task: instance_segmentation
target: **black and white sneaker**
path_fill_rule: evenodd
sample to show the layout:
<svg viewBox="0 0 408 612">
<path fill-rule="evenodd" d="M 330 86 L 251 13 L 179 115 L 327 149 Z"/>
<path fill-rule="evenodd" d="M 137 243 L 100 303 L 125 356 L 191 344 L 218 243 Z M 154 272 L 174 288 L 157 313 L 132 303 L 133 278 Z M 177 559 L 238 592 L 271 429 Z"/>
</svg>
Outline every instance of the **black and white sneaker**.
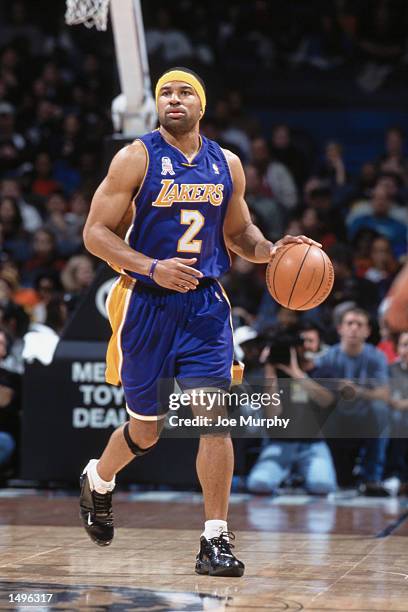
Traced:
<svg viewBox="0 0 408 612">
<path fill-rule="evenodd" d="M 80 515 L 85 529 L 92 541 L 101 546 L 108 546 L 112 541 L 114 534 L 114 528 L 112 506 L 112 492 L 108 492 L 103 494 L 91 490 L 87 473 L 85 471 L 80 478 L 81 491 L 80 496 Z"/>
<path fill-rule="evenodd" d="M 244 573 L 245 568 L 244 564 L 235 557 L 231 550 L 234 546 L 228 541 L 236 538 L 232 531 L 223 532 L 217 537 L 212 538 L 208 540 L 202 535 L 200 539 L 200 550 L 197 556 L 195 570 L 196 574 L 204 574 L 212 576 L 231 577 L 241 577 Z"/>
</svg>

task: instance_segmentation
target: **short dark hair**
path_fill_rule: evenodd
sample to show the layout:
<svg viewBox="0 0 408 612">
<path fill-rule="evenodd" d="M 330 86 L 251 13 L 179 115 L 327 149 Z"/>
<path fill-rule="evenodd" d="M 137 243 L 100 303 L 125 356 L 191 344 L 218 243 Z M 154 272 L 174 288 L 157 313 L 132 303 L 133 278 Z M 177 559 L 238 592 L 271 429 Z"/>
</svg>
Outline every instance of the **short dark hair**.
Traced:
<svg viewBox="0 0 408 612">
<path fill-rule="evenodd" d="M 181 66 L 175 66 L 177 67 L 172 67 L 168 69 L 164 72 L 162 76 L 172 71 L 183 71 L 188 73 L 192 75 L 199 81 L 203 88 L 206 94 L 206 90 L 205 85 L 203 80 L 196 72 L 189 68 Z"/>
<path fill-rule="evenodd" d="M 386 133 L 387 135 L 392 132 L 397 132 L 402 139 L 404 138 L 404 132 L 402 127 L 398 125 L 391 125 L 393 126 L 389 126 L 386 130 Z"/>
<path fill-rule="evenodd" d="M 320 325 L 319 324 L 309 320 L 302 323 L 299 327 L 299 333 L 310 331 L 317 331 L 320 337 L 322 336 L 322 329 Z"/>
<path fill-rule="evenodd" d="M 336 242 L 327 249 L 327 254 L 331 260 L 345 266 L 351 270 L 353 267 L 353 252 L 351 248 L 348 244 Z"/>
<path fill-rule="evenodd" d="M 339 318 L 339 322 L 340 326 L 343 323 L 345 316 L 349 314 L 349 313 L 353 313 L 358 315 L 363 316 L 367 319 L 367 323 L 370 324 L 370 316 L 368 312 L 362 308 L 361 308 L 357 306 L 351 306 L 347 308 L 342 312 L 341 313 Z"/>
</svg>

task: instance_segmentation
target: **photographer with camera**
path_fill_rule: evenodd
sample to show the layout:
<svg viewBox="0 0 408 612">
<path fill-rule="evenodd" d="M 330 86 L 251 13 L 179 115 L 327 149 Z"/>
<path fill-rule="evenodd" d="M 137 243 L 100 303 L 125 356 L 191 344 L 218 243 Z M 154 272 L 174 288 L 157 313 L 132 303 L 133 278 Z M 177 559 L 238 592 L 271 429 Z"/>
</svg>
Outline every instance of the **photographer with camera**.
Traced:
<svg viewBox="0 0 408 612">
<path fill-rule="evenodd" d="M 284 483 L 300 481 L 309 494 L 324 495 L 334 491 L 337 487 L 336 474 L 330 451 L 320 433 L 321 428 L 329 413 L 335 398 L 328 385 L 323 385 L 321 379 L 332 379 L 332 373 L 329 367 L 316 367 L 311 358 L 310 342 L 306 352 L 302 333 L 277 331 L 270 337 L 261 355 L 261 360 L 265 362 L 265 377 L 269 384 L 281 390 L 281 401 L 282 415 L 291 419 L 289 435 L 297 437 L 268 440 L 262 450 L 248 477 L 247 486 L 249 491 L 255 493 L 276 493 L 278 488 Z M 321 341 L 311 344 L 316 351 L 320 350 Z M 321 336 L 317 326 L 314 331 Z"/>
</svg>

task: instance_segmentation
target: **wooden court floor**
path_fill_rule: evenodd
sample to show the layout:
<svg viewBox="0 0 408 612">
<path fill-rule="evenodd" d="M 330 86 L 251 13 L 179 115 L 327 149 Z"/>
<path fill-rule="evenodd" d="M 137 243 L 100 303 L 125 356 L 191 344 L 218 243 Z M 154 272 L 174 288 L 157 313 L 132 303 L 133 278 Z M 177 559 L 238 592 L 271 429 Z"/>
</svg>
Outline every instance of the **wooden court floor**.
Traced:
<svg viewBox="0 0 408 612">
<path fill-rule="evenodd" d="M 113 544 L 107 548 L 99 548 L 89 541 L 79 524 L 76 498 L 65 494 L 5 490 L 0 492 L 0 609 L 43 610 L 185 611 L 212 610 L 234 612 L 262 610 L 365 611 L 408 611 L 408 500 L 376 500 L 342 494 L 324 500 L 301 496 L 282 496 L 275 499 L 236 495 L 232 499 L 229 525 L 237 534 L 236 553 L 246 564 L 246 575 L 241 579 L 211 578 L 196 575 L 193 570 L 202 519 L 201 497 L 193 493 L 116 493 L 115 500 L 117 531 Z M 50 603 L 9 603 L 11 594 L 52 594 Z"/>
</svg>

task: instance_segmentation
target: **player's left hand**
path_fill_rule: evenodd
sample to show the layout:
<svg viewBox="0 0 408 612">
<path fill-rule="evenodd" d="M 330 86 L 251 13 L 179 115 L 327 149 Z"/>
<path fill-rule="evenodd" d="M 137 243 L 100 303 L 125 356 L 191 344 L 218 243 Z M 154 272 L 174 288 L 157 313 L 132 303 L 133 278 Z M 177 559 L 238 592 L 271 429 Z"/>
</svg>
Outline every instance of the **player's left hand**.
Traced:
<svg viewBox="0 0 408 612">
<path fill-rule="evenodd" d="M 274 243 L 275 244 L 270 243 L 270 257 L 274 256 L 280 248 L 289 244 L 297 244 L 304 243 L 310 245 L 317 246 L 318 248 L 322 248 L 322 244 L 311 239 L 306 236 L 302 235 L 296 236 L 286 235 L 281 239 Z"/>
</svg>

